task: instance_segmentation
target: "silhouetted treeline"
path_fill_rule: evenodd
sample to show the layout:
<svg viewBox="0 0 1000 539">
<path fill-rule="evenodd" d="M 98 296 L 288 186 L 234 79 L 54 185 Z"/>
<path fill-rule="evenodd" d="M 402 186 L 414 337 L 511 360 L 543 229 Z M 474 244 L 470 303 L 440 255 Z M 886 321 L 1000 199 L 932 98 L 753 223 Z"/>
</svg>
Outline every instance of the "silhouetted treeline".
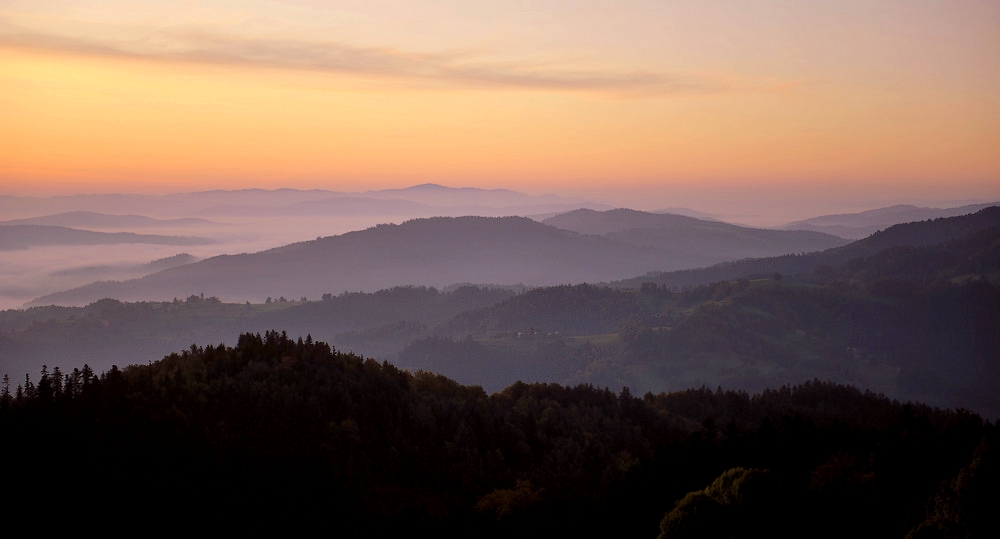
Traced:
<svg viewBox="0 0 1000 539">
<path fill-rule="evenodd" d="M 5 380 L 0 401 L 0 430 L 9 515 L 43 506 L 49 515 L 144 517 L 143 523 L 205 523 L 232 531 L 279 524 L 286 530 L 318 525 L 332 535 L 372 537 L 403 534 L 471 537 L 602 536 L 653 537 L 714 536 L 740 527 L 786 537 L 896 536 L 992 536 L 997 467 L 995 426 L 973 413 L 905 404 L 847 386 L 816 381 L 757 393 L 704 389 L 639 396 L 586 385 L 514 384 L 494 395 L 431 373 L 402 371 L 392 365 L 334 351 L 325 343 L 271 332 L 241 336 L 236 346 L 195 346 L 151 364 L 111 369 L 96 376 L 91 370 L 43 371 L 37 379 Z"/>
</svg>

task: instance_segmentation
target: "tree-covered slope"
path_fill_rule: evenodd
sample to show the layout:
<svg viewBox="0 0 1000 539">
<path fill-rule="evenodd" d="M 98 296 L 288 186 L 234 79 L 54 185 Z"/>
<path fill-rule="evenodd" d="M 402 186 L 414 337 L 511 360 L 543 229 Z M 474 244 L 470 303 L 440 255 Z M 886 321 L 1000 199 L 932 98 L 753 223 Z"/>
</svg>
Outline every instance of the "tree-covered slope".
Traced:
<svg viewBox="0 0 1000 539">
<path fill-rule="evenodd" d="M 371 293 L 326 294 L 309 302 L 277 296 L 264 304 L 224 303 L 216 298 L 197 295 L 165 302 L 126 302 L 104 299 L 83 307 L 38 307 L 22 310 L 0 311 L 0 371 L 18 374 L 37 371 L 41 365 L 69 367 L 86 363 L 97 369 L 108 369 L 112 364 L 147 363 L 193 342 L 234 343 L 241 333 L 266 331 L 273 327 L 289 328 L 347 349 L 363 350 L 370 356 L 385 356 L 394 353 L 415 339 L 427 336 L 435 326 L 460 313 L 485 307 L 512 296 L 513 292 L 498 289 L 464 286 L 448 292 L 426 287 L 399 287 Z"/>
<path fill-rule="evenodd" d="M 587 386 L 517 383 L 493 395 L 434 374 L 402 372 L 393 365 L 331 350 L 326 344 L 272 332 L 242 336 L 235 347 L 193 346 L 150 364 L 111 369 L 98 375 L 87 368 L 54 371 L 5 384 L 0 397 L 0 453 L 11 494 L 3 506 L 11 514 L 33 522 L 45 514 L 55 522 L 86 522 L 95 515 L 114 514 L 118 521 L 241 532 L 278 529 L 286 533 L 322 529 L 342 537 L 375 537 L 420 534 L 453 537 L 549 537 L 556 535 L 654 537 L 662 529 L 671 538 L 679 527 L 703 537 L 719 526 L 760 526 L 774 537 L 839 537 L 862 528 L 876 537 L 947 529 L 962 536 L 987 536 L 998 528 L 988 505 L 997 476 L 997 428 L 974 414 L 896 402 L 842 385 L 814 382 L 755 393 L 705 389 L 639 396 Z M 768 518 L 746 523 L 745 507 L 763 507 Z M 732 477 L 768 477 L 742 488 Z M 715 512 L 707 522 L 691 512 L 699 507 Z"/>
<path fill-rule="evenodd" d="M 1000 380 L 1000 228 L 992 228 L 942 244 L 921 247 L 903 246 L 852 259 L 837 267 L 824 266 L 811 273 L 726 281 L 680 290 L 648 282 L 633 290 L 584 285 L 535 290 L 482 309 L 461 313 L 437 330 L 436 336 L 414 342 L 394 359 L 401 366 L 439 371 L 466 383 L 479 383 L 494 391 L 518 379 L 632 386 L 636 390 L 666 391 L 706 385 L 755 390 L 817 378 L 858 385 L 900 398 L 919 399 L 940 405 L 970 407 L 991 417 L 1000 417 L 1000 404 L 993 389 Z"/>
<path fill-rule="evenodd" d="M 609 284 L 621 287 L 637 287 L 646 281 L 671 287 L 695 286 L 719 281 L 768 276 L 775 273 L 786 274 L 808 274 L 825 267 L 838 267 L 852 260 L 871 256 L 884 250 L 900 247 L 928 247 L 945 243 L 1000 226 L 1000 206 L 992 206 L 971 214 L 896 225 L 849 244 L 819 252 L 749 259 L 699 269 L 649 273 L 642 276 L 614 282 Z"/>
</svg>

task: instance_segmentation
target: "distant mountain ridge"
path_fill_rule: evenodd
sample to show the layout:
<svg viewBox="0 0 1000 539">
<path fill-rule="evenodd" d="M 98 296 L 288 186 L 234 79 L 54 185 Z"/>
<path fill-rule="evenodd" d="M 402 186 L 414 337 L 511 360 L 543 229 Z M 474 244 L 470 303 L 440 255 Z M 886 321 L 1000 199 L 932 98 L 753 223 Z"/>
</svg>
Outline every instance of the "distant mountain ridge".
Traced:
<svg viewBox="0 0 1000 539">
<path fill-rule="evenodd" d="M 93 279 L 107 279 L 106 275 L 124 274 L 117 279 L 135 277 L 181 265 L 196 262 L 196 257 L 186 253 L 181 253 L 176 255 L 155 260 L 139 265 L 102 265 L 78 267 L 54 271 L 50 275 L 59 276 L 76 276 L 89 277 Z"/>
<path fill-rule="evenodd" d="M 77 195 L 46 197 L 33 197 L 0 195 L 0 214 L 30 218 L 42 215 L 76 212 L 117 213 L 124 207 L 131 212 L 151 216 L 210 216 L 220 212 L 230 214 L 251 210 L 269 215 L 296 215 L 304 207 L 326 206 L 326 211 L 360 212 L 365 206 L 369 213 L 399 214 L 409 218 L 434 216 L 445 208 L 452 207 L 450 215 L 455 216 L 459 205 L 469 214 L 477 209 L 491 209 L 490 216 L 538 214 L 587 207 L 607 210 L 611 207 L 578 198 L 553 195 L 532 195 L 501 189 L 455 188 L 432 184 L 424 184 L 403 189 L 390 189 L 361 192 L 285 189 L 267 190 L 263 189 L 217 190 L 161 195 L 119 194 Z"/>
<path fill-rule="evenodd" d="M 542 222 L 556 227 L 581 233 L 601 235 L 635 246 L 663 250 L 690 267 L 706 266 L 726 260 L 735 260 L 823 250 L 847 244 L 847 240 L 823 233 L 808 231 L 783 231 L 752 228 L 680 215 L 652 213 L 620 208 L 602 212 L 586 209 L 580 209 L 547 219 Z"/>
<path fill-rule="evenodd" d="M 166 299 L 204 293 L 235 301 L 260 300 L 265 296 L 316 297 L 324 293 L 370 291 L 410 284 L 441 286 L 462 282 L 481 282 L 541 285 L 604 280 L 612 276 L 632 274 L 664 264 L 663 254 L 603 238 L 561 230 L 524 218 L 461 217 L 417 219 L 398 225 L 380 225 L 365 230 L 293 244 L 256 253 L 218 256 L 130 281 L 96 283 L 70 291 L 49 295 L 31 303 L 37 305 L 49 303 L 86 304 L 104 297 L 126 300 Z"/>
<path fill-rule="evenodd" d="M 7 221 L 0 221 L 0 225 L 35 225 L 58 226 L 73 228 L 131 228 L 189 226 L 211 224 L 209 220 L 193 218 L 167 219 L 156 219 L 139 215 L 114 215 L 88 211 L 74 211 L 29 218 L 16 219 Z"/>
<path fill-rule="evenodd" d="M 838 266 L 856 258 L 871 256 L 885 249 L 906 246 L 921 247 L 937 245 L 972 234 L 1000 226 L 1000 206 L 990 206 L 971 214 L 895 225 L 863 239 L 835 248 L 820 252 L 743 260 L 704 268 L 654 273 L 617 282 L 613 286 L 637 287 L 646 281 L 669 286 L 680 287 L 707 284 L 712 282 L 779 273 L 796 274 L 810 273 L 823 266 Z"/>
<path fill-rule="evenodd" d="M 747 237 L 808 238 L 803 243 L 772 241 L 766 248 L 783 252 L 816 249 L 844 243 L 840 239 L 816 233 L 757 230 L 677 216 L 638 213 L 644 218 L 672 221 L 679 218 L 692 227 L 719 230 L 724 239 L 712 241 L 701 235 L 687 239 L 680 245 L 670 243 L 670 238 L 645 244 L 628 239 L 578 233 L 520 217 L 440 217 L 410 220 L 400 225 L 379 225 L 368 229 L 285 246 L 251 254 L 218 256 L 130 281 L 97 283 L 37 298 L 31 305 L 54 304 L 82 305 L 107 297 L 125 301 L 162 300 L 204 293 L 230 301 L 260 300 L 266 296 L 315 297 L 325 293 L 371 291 L 403 285 L 445 286 L 465 282 L 542 286 L 618 279 L 650 271 L 696 267 L 725 260 L 734 255 L 728 252 L 751 244 Z M 767 242 L 757 238 L 757 253 Z"/>
<path fill-rule="evenodd" d="M 850 239 L 860 239 L 893 225 L 939 218 L 966 215 L 997 204 L 997 202 L 968 205 L 952 208 L 933 208 L 910 205 L 898 205 L 855 213 L 820 216 L 787 224 L 779 228 L 785 230 L 810 230 L 823 232 Z"/>
<path fill-rule="evenodd" d="M 0 225 L 0 250 L 14 250 L 27 249 L 34 246 L 53 245 L 89 245 L 134 244 L 140 243 L 170 245 L 204 245 L 212 243 L 209 239 L 193 237 L 170 236 L 125 232 L 107 233 L 56 226 L 38 225 Z"/>
<path fill-rule="evenodd" d="M 674 207 L 670 208 L 663 208 L 651 211 L 652 213 L 663 214 L 670 214 L 681 215 L 709 221 L 716 221 L 720 220 L 716 215 L 709 213 L 691 209 L 689 208 Z"/>
</svg>

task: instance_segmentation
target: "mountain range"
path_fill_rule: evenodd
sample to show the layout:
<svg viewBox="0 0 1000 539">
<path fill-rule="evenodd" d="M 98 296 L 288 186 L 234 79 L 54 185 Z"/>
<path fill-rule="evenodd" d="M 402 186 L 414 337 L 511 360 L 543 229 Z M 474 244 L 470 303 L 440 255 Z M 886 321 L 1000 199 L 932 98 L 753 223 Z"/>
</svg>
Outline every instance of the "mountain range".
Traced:
<svg viewBox="0 0 1000 539">
<path fill-rule="evenodd" d="M 72 228 L 102 228 L 119 229 L 161 227 L 179 227 L 196 226 L 210 224 L 209 220 L 193 218 L 167 219 L 156 219 L 140 215 L 130 215 L 106 214 L 89 211 L 72 211 L 55 214 L 4 221 L 0 221 L 0 225 L 34 225 L 57 226 Z"/>
<path fill-rule="evenodd" d="M 151 244 L 185 246 L 196 245 L 210 245 L 213 241 L 205 238 L 157 235 L 153 234 L 138 234 L 130 232 L 100 232 L 57 226 L 25 224 L 0 224 L 0 250 L 21 250 L 39 246 L 64 245 L 101 245 L 124 244 Z"/>
<path fill-rule="evenodd" d="M 783 254 L 819 251 L 848 243 L 848 241 L 820 232 L 792 230 L 774 230 L 745 227 L 717 221 L 700 219 L 681 215 L 643 212 L 629 209 L 616 209 L 602 212 L 586 209 L 579 209 L 543 220 L 546 224 L 584 234 L 602 235 L 619 242 L 639 247 L 656 249 L 669 253 L 676 262 L 675 266 L 693 267 L 708 266 L 722 261 L 774 256 Z"/>
<path fill-rule="evenodd" d="M 991 389 L 1000 376 L 998 329 L 1000 266 L 1000 207 L 991 207 L 970 215 L 897 225 L 854 243 L 816 253 L 780 256 L 606 283 L 509 288 L 466 286 L 455 288 L 398 287 L 374 292 L 329 292 L 311 298 L 275 296 L 264 302 L 227 302 L 197 293 L 162 302 L 144 300 L 128 303 L 106 298 L 83 307 L 38 307 L 0 312 L 0 358 L 6 370 L 37 369 L 38 364 L 107 368 L 112 363 L 147 362 L 193 342 L 232 342 L 240 332 L 262 332 L 277 328 L 323 340 L 341 348 L 368 354 L 410 370 L 436 372 L 495 392 L 517 380 L 629 387 L 638 392 L 673 390 L 708 385 L 755 391 L 815 378 L 853 384 L 900 399 L 913 398 L 943 406 L 964 406 L 1000 418 L 1000 403 Z M 382 234 L 383 266 L 399 265 L 401 260 L 448 257 L 447 246 L 457 239 L 440 235 L 438 246 L 420 245 L 398 255 L 406 223 L 308 242 L 243 257 L 219 257 L 154 274 L 158 278 L 210 263 L 204 272 L 228 274 L 241 266 L 266 268 L 264 261 L 296 260 L 303 267 L 277 271 L 299 279 L 308 273 L 304 266 L 342 268 L 321 246 L 325 242 L 342 247 L 359 238 L 370 245 L 373 234 Z M 592 242 L 592 250 L 610 238 L 578 234 L 519 218 L 439 219 L 413 221 L 412 226 L 433 230 L 459 222 L 470 237 L 481 239 L 513 227 Z M 558 241 L 539 247 L 560 256 L 553 246 L 568 244 Z"/>
<path fill-rule="evenodd" d="M 644 281 L 670 287 L 685 287 L 744 277 L 760 277 L 775 274 L 796 274 L 809 273 L 844 264 L 852 260 L 871 256 L 883 250 L 904 246 L 918 247 L 935 245 L 993 228 L 1000 225 L 1000 206 L 990 206 L 974 213 L 952 217 L 898 224 L 843 246 L 822 251 L 742 260 L 714 265 L 709 267 L 669 272 L 656 272 L 616 282 L 614 286 L 639 287 Z"/>
<path fill-rule="evenodd" d="M 398 225 L 387 224 L 345 234 L 301 242 L 259 252 L 215 257 L 125 282 L 100 282 L 39 298 L 31 304 L 83 305 L 107 297 L 127 301 L 162 300 L 204 293 L 229 301 L 261 301 L 265 296 L 311 297 L 348 291 L 371 291 L 402 285 L 447 286 L 464 282 L 536 286 L 607 281 L 648 272 L 698 267 L 738 257 L 761 256 L 821 249 L 844 244 L 846 240 L 815 232 L 759 230 L 681 216 L 618 210 L 604 212 L 577 210 L 541 223 L 524 217 L 441 217 L 411 220 Z"/>
<path fill-rule="evenodd" d="M 503 189 L 454 188 L 435 184 L 423 184 L 406 188 L 349 192 L 321 190 L 275 189 L 218 190 L 161 195 L 107 194 L 36 197 L 0 196 L 0 213 L 6 225 L 60 226 L 85 232 L 62 231 L 60 238 L 50 229 L 45 240 L 35 234 L 31 240 L 14 238 L 27 232 L 4 231 L 5 264 L 0 267 L 0 308 L 15 308 L 41 298 L 97 282 L 137 278 L 152 271 L 143 269 L 150 261 L 171 257 L 183 251 L 200 260 L 215 256 L 256 253 L 313 239 L 363 231 L 379 224 L 402 224 L 411 220 L 438 217 L 525 217 L 574 231 L 591 234 L 647 252 L 640 254 L 635 265 L 625 267 L 633 276 L 648 272 L 668 272 L 781 254 L 813 252 L 850 241 L 803 231 L 771 230 L 726 224 L 723 217 L 685 208 L 664 208 L 651 213 L 620 209 L 579 198 L 551 195 L 531 195 Z M 837 226 L 864 227 L 879 214 L 878 224 L 914 216 L 895 207 L 877 211 L 817 218 L 794 228 L 828 225 L 835 216 Z M 949 209 L 916 208 L 924 217 L 930 210 L 952 214 L 974 210 L 974 206 Z M 631 275 L 591 272 L 586 278 L 627 279 Z M 524 278 L 508 274 L 504 283 L 513 284 L 534 276 L 527 272 Z M 246 299 L 254 301 L 273 293 L 264 290 Z M 128 233 L 115 237 L 98 237 L 96 233 Z M 409 283 L 389 279 L 392 285 Z M 604 224 L 592 228 L 594 219 Z M 654 264 L 638 263 L 653 258 Z M 466 282 L 484 282 L 477 277 Z M 845 237 L 843 231 L 828 229 Z M 534 284 L 551 283 L 544 279 Z"/>
<path fill-rule="evenodd" d="M 611 209 L 606 205 L 594 203 L 583 199 L 553 195 L 532 195 L 501 189 L 454 188 L 433 184 L 424 184 L 407 188 L 360 192 L 284 189 L 269 190 L 255 189 L 207 191 L 162 195 L 114 194 L 31 197 L 0 195 L 0 214 L 22 218 L 82 211 L 115 214 L 123 208 L 140 215 L 175 218 L 224 216 L 299 215 L 303 210 L 326 215 L 340 212 L 409 219 L 418 217 L 474 215 L 497 216 L 538 214 L 567 211 L 578 208 Z"/>
</svg>

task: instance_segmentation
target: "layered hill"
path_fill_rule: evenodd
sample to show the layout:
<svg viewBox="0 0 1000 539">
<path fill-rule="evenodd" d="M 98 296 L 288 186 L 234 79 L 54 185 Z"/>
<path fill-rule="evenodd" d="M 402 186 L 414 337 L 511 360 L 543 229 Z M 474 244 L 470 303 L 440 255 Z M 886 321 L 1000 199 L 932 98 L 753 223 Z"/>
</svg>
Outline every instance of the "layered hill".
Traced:
<svg viewBox="0 0 1000 539">
<path fill-rule="evenodd" d="M 587 383 L 600 387 L 628 386 L 638 393 L 676 390 L 704 385 L 753 391 L 816 379 L 855 384 L 902 400 L 913 399 L 1000 417 L 1000 401 L 993 390 L 1000 379 L 1000 340 L 1000 225 L 990 226 L 996 210 L 985 210 L 975 215 L 900 225 L 852 246 L 823 254 L 828 265 L 777 275 L 744 275 L 699 286 L 677 287 L 646 281 L 631 287 L 580 285 L 508 290 L 472 286 L 446 293 L 414 286 L 372 293 L 324 294 L 323 301 L 280 298 L 267 304 L 225 303 L 193 294 L 184 301 L 131 303 L 104 300 L 83 308 L 47 307 L 0 312 L 0 361 L 15 372 L 23 368 L 88 363 L 95 367 L 125 357 L 147 360 L 192 342 L 232 342 L 240 332 L 276 328 L 330 342 L 339 348 L 369 354 L 408 370 L 436 372 L 495 392 L 519 380 L 530 382 Z M 817 262 L 807 255 L 782 260 Z"/>
<path fill-rule="evenodd" d="M 539 286 L 612 280 L 656 270 L 688 268 L 741 256 L 746 252 L 733 255 L 726 251 L 751 243 L 744 236 L 755 234 L 753 230 L 705 222 L 707 227 L 721 226 L 730 231 L 710 234 L 718 241 L 689 237 L 680 245 L 668 246 L 669 242 L 644 245 L 612 237 L 574 232 L 519 217 L 442 217 L 407 221 L 400 225 L 381 225 L 364 230 L 293 244 L 257 253 L 218 256 L 126 282 L 102 282 L 39 298 L 31 304 L 83 305 L 105 297 L 128 301 L 163 300 L 205 293 L 227 301 L 260 301 L 269 296 L 312 297 L 349 291 L 372 291 L 402 285 L 447 286 L 457 283 L 521 284 Z M 775 238 L 758 242 L 780 252 L 796 252 L 810 245 L 840 244 L 842 240 L 813 233 L 760 231 Z M 794 238 L 809 236 L 808 242 L 787 241 L 781 249 L 778 235 Z"/>
<path fill-rule="evenodd" d="M 364 351 L 366 355 L 382 358 L 394 353 L 414 340 L 428 335 L 432 329 L 460 313 L 488 306 L 513 296 L 509 290 L 463 287 L 447 292 L 421 287 L 401 287 L 370 293 L 347 293 L 306 302 L 277 298 L 269 303 L 223 303 L 213 297 L 192 296 L 174 301 L 125 303 L 109 299 L 100 300 L 85 307 L 37 307 L 28 309 L 0 311 L 0 372 L 17 373 L 36 371 L 43 365 L 67 369 L 85 364 L 99 370 L 108 369 L 114 364 L 144 363 L 188 346 L 193 342 L 233 343 L 241 332 L 265 332 L 274 328 L 285 328 L 297 334 L 310 335 L 344 349 Z"/>
<path fill-rule="evenodd" d="M 637 287 L 646 282 L 672 287 L 696 286 L 723 280 L 769 276 L 773 274 L 807 274 L 842 265 L 854 259 L 867 257 L 884 250 L 903 246 L 922 247 L 937 245 L 1000 226 L 1000 206 L 991 206 L 968 215 L 899 224 L 843 246 L 818 252 L 741 260 L 729 263 L 721 263 L 710 267 L 669 272 L 658 272 L 613 283 L 613 286 L 628 287 Z"/>
<path fill-rule="evenodd" d="M 996 204 L 997 203 L 985 203 L 951 208 L 933 208 L 908 205 L 897 205 L 861 212 L 820 216 L 787 224 L 779 228 L 787 230 L 809 230 L 822 232 L 850 239 L 860 239 L 897 224 L 933 219 L 966 215 Z"/>
<path fill-rule="evenodd" d="M 210 239 L 195 237 L 171 236 L 151 234 L 139 234 L 128 232 L 100 232 L 57 226 L 22 224 L 24 225 L 0 225 L 0 250 L 19 250 L 38 246 L 61 245 L 97 245 L 130 244 L 187 245 L 204 245 L 212 243 Z"/>
<path fill-rule="evenodd" d="M 212 219 L 218 216 L 281 216 L 288 217 L 347 213 L 410 219 L 440 215 L 523 215 L 566 211 L 581 207 L 605 209 L 609 207 L 581 199 L 550 195 L 532 195 L 500 189 L 455 188 L 433 184 L 424 184 L 407 188 L 360 192 L 284 189 L 269 190 L 259 189 L 219 190 L 158 195 L 118 194 L 31 197 L 0 195 L 0 214 L 22 218 L 67 214 L 71 217 L 78 212 L 114 214 L 125 208 L 142 215 L 170 217 L 200 217 Z"/>
<path fill-rule="evenodd" d="M 56 226 L 74 228 L 82 228 L 123 229 L 157 227 L 184 227 L 211 224 L 209 220 L 194 218 L 164 219 L 157 219 L 140 215 L 127 215 L 109 214 L 87 211 L 74 211 L 28 218 L 17 219 L 0 222 L 0 225 L 33 225 Z"/>
<path fill-rule="evenodd" d="M 847 244 L 848 240 L 819 232 L 774 230 L 745 227 L 717 221 L 699 219 L 682 215 L 651 213 L 627 209 L 601 211 L 580 209 L 546 219 L 544 223 L 558 228 L 586 234 L 600 235 L 631 245 L 661 250 L 670 254 L 675 261 L 688 267 L 708 266 L 722 261 L 774 256 L 786 254 L 819 251 Z"/>
<path fill-rule="evenodd" d="M 591 286 L 553 287 L 533 290 L 486 308 L 457 315 L 435 335 L 417 341 L 400 352 L 395 364 L 414 370 L 438 371 L 462 381 L 496 389 L 519 379 L 593 383 L 599 387 L 625 385 L 636 391 L 660 391 L 702 386 L 735 387 L 755 391 L 816 378 L 854 384 L 904 400 L 913 399 L 972 409 L 1000 418 L 1000 402 L 994 390 L 1000 378 L 1000 234 L 999 225 L 943 243 L 922 246 L 900 245 L 817 272 L 752 279 L 742 278 L 678 290 L 648 282 L 632 290 Z M 935 224 L 942 228 L 954 224 L 946 220 Z"/>
</svg>

